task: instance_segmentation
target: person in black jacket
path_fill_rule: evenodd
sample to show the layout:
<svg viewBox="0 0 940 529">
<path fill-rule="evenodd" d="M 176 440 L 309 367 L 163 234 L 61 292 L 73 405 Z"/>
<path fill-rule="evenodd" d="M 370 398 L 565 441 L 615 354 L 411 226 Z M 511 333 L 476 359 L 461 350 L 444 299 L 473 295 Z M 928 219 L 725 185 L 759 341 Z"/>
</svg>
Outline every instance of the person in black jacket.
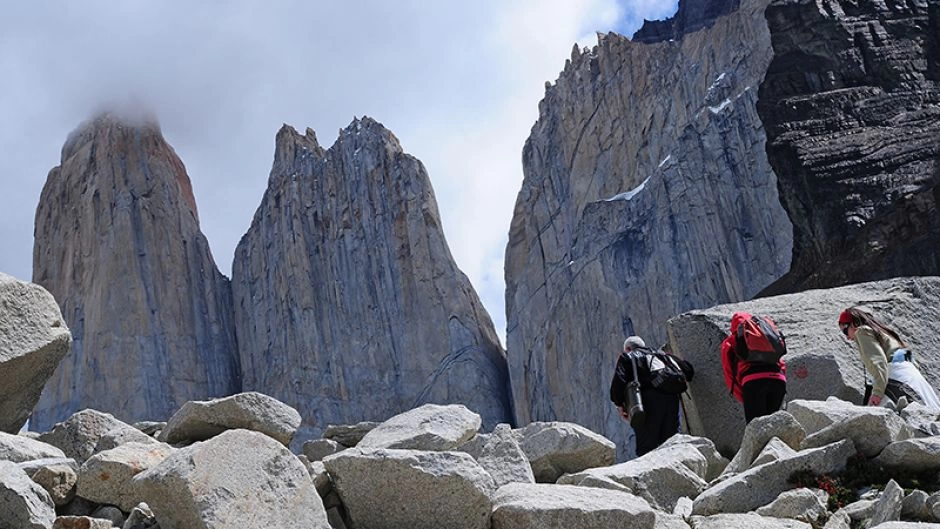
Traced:
<svg viewBox="0 0 940 529">
<path fill-rule="evenodd" d="M 637 456 L 641 456 L 658 447 L 679 430 L 679 418 L 681 394 L 686 382 L 691 380 L 694 373 L 691 364 L 682 359 L 666 353 L 647 348 L 645 342 L 639 336 L 629 336 L 623 344 L 623 352 L 619 357 L 610 390 L 610 399 L 616 406 L 621 416 L 629 421 L 630 417 L 625 395 L 629 382 L 634 380 L 634 365 L 636 365 L 636 376 L 640 384 L 640 392 L 646 415 L 645 420 L 640 424 L 633 420 L 631 426 L 634 430 Z M 679 387 L 676 387 L 677 380 L 668 381 L 671 375 L 678 380 Z"/>
</svg>

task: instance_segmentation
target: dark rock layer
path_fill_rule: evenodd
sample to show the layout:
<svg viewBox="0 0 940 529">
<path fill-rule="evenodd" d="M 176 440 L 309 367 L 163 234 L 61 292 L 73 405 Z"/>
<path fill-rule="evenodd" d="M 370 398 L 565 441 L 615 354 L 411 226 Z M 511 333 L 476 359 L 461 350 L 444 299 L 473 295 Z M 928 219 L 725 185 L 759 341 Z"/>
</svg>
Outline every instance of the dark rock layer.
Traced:
<svg viewBox="0 0 940 529">
<path fill-rule="evenodd" d="M 125 421 L 164 420 L 187 401 L 229 394 L 240 389 L 229 281 L 218 272 L 200 228 L 191 185 L 182 162 L 164 140 L 155 122 L 133 124 L 110 115 L 100 115 L 73 132 L 63 147 L 60 165 L 50 171 L 36 211 L 33 280 L 52 292 L 73 335 L 73 346 L 45 387 L 29 426 L 42 431 L 84 407 L 105 410 Z"/>
<path fill-rule="evenodd" d="M 940 159 L 940 3 L 921 0 L 802 1 L 774 0 L 766 12 L 775 55 L 760 90 L 758 110 L 768 133 L 767 154 L 777 174 L 781 198 L 794 224 L 794 245 L 791 271 L 763 293 L 774 294 L 905 275 L 935 275 L 940 273 Z"/>
<path fill-rule="evenodd" d="M 250 228 L 237 247 L 233 268 L 233 291 L 245 390 L 264 392 L 297 408 L 305 419 L 298 440 L 322 433 L 328 424 L 347 424 L 367 420 L 381 420 L 424 403 L 463 403 L 483 416 L 485 427 L 512 420 L 506 360 L 491 321 L 465 275 L 457 269 L 443 236 L 438 210 L 426 171 L 418 160 L 404 153 L 396 138 L 379 123 L 364 117 L 345 128 L 329 151 L 322 148 L 309 128 L 304 136 L 286 126 L 277 134 L 275 158 L 267 189 Z"/>
<path fill-rule="evenodd" d="M 741 4 L 740 0 L 679 0 L 676 15 L 664 20 L 644 21 L 643 25 L 632 37 L 633 42 L 651 43 L 679 39 L 684 35 L 704 28 L 711 27 L 718 18 L 735 12 Z"/>
</svg>

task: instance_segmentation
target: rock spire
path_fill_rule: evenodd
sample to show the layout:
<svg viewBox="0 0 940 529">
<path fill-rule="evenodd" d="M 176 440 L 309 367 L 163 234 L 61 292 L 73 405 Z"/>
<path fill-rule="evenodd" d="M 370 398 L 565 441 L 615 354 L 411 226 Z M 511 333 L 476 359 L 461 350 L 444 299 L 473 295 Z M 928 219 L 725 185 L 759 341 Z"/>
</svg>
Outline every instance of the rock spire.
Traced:
<svg viewBox="0 0 940 529">
<path fill-rule="evenodd" d="M 187 400 L 231 394 L 240 388 L 229 282 L 216 267 L 199 224 L 191 183 L 181 160 L 163 138 L 156 121 L 131 122 L 105 112 L 77 128 L 63 146 L 60 165 L 50 171 L 36 213 L 33 280 L 53 293 L 74 338 L 72 350 L 62 361 L 45 388 L 33 415 L 31 428 L 44 429 L 85 407 L 108 410 L 124 421 L 164 420 Z"/>
<path fill-rule="evenodd" d="M 233 267 L 233 291 L 244 388 L 269 394 L 299 409 L 305 421 L 298 439 L 321 434 L 327 425 L 384 419 L 423 403 L 462 403 L 480 414 L 488 428 L 500 422 L 513 422 L 505 354 L 500 345 L 490 319 L 465 275 L 456 267 L 443 236 L 438 210 L 428 176 L 420 161 L 405 153 L 393 134 L 371 118 L 354 119 L 329 150 L 321 147 L 311 129 L 302 135 L 286 125 L 279 131 L 269 184 L 250 228 L 237 247 Z"/>
</svg>

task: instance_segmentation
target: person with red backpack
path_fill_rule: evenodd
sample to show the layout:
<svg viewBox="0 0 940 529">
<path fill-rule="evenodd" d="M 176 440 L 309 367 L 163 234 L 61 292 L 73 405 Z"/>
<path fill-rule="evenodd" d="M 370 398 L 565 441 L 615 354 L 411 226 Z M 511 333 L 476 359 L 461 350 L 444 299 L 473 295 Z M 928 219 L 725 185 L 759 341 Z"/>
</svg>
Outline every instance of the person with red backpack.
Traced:
<svg viewBox="0 0 940 529">
<path fill-rule="evenodd" d="M 771 318 L 754 316 L 746 312 L 736 312 L 732 315 L 730 332 L 721 345 L 721 358 L 726 383 L 732 395 L 743 404 L 747 424 L 756 417 L 772 414 L 781 408 L 786 392 L 785 362 L 782 357 L 786 352 L 785 338 Z"/>
</svg>

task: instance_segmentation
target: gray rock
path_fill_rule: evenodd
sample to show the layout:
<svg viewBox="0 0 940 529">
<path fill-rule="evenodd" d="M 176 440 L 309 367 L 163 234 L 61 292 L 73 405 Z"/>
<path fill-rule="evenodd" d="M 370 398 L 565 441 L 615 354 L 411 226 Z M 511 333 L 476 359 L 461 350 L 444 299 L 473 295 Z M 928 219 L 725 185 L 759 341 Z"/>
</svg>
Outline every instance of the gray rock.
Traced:
<svg viewBox="0 0 940 529">
<path fill-rule="evenodd" d="M 155 118 L 127 122 L 114 114 L 102 113 L 73 130 L 62 149 L 60 165 L 50 170 L 36 210 L 32 279 L 52 292 L 73 332 L 74 345 L 47 384 L 29 422 L 32 429 L 45 430 L 82 408 L 103 409 L 128 422 L 167 418 L 186 401 L 234 393 L 240 390 L 230 282 L 218 271 L 201 228 L 191 183 L 181 160 L 163 138 Z"/>
<path fill-rule="evenodd" d="M 764 13 L 767 0 L 742 0 L 738 9 L 696 32 L 677 37 L 675 42 L 644 44 L 613 33 L 600 36 L 593 50 L 576 46 L 557 81 L 546 88 L 537 120 L 523 150 L 523 179 L 510 227 L 505 264 L 508 350 L 518 424 L 536 421 L 576 421 L 616 442 L 619 462 L 631 457 L 630 430 L 608 402 L 607 390 L 625 335 L 639 334 L 651 345 L 667 340 L 666 319 L 686 310 L 750 298 L 788 269 L 791 251 L 790 224 L 778 200 L 775 176 L 766 159 L 763 129 L 757 114 L 757 91 L 773 53 Z M 690 391 L 694 405 L 709 403 L 714 414 L 732 410 L 743 428 L 743 415 L 725 391 L 712 393 L 699 391 L 710 385 L 710 375 L 698 376 Z M 716 365 L 717 349 L 711 348 L 706 363 Z M 714 437 L 693 427 L 692 434 Z M 683 2 L 690 10 L 700 2 Z M 693 360 L 696 370 L 707 367 Z"/>
<path fill-rule="evenodd" d="M 96 518 L 84 516 L 60 516 L 55 519 L 51 529 L 113 529 L 112 521 L 108 519 Z"/>
<path fill-rule="evenodd" d="M 860 452 L 869 458 L 877 456 L 888 444 L 913 437 L 913 432 L 899 415 L 886 408 L 868 406 L 860 408 L 865 411 L 853 417 L 848 417 L 840 420 L 807 437 L 801 445 L 802 449 L 820 447 L 842 439 L 851 439 Z"/>
<path fill-rule="evenodd" d="M 680 434 L 675 434 L 660 446 L 663 448 L 677 444 L 688 444 L 696 448 L 706 459 L 708 466 L 706 473 L 702 476 L 705 480 L 710 482 L 717 477 L 725 470 L 729 463 L 728 459 L 720 454 L 714 444 L 714 442 L 707 438 Z"/>
<path fill-rule="evenodd" d="M 152 511 L 147 504 L 142 502 L 135 507 L 129 514 L 121 529 L 158 529 L 158 523 Z"/>
<path fill-rule="evenodd" d="M 53 296 L 39 285 L 18 280 L 0 272 L 0 362 L 0 432 L 17 433 L 26 422 L 39 399 L 44 385 L 52 376 L 58 364 L 69 350 L 72 340 L 71 335 Z"/>
<path fill-rule="evenodd" d="M 824 525 L 823 529 L 851 529 L 851 518 L 842 508 L 831 515 Z"/>
<path fill-rule="evenodd" d="M 867 500 L 863 499 L 852 503 L 839 510 L 842 511 L 850 518 L 853 524 L 860 523 L 869 520 L 873 515 L 876 502 L 875 500 Z"/>
<path fill-rule="evenodd" d="M 677 501 L 672 513 L 681 517 L 686 518 L 690 517 L 692 514 L 693 499 L 686 497 L 680 497 Z"/>
<path fill-rule="evenodd" d="M 887 484 L 875 503 L 869 526 L 874 527 L 886 522 L 895 521 L 900 521 L 904 491 L 892 478 Z"/>
<path fill-rule="evenodd" d="M 95 448 L 95 453 L 98 453 L 115 448 L 121 445 L 133 442 L 140 444 L 159 444 L 159 441 L 147 434 L 141 431 L 136 426 L 132 428 L 120 428 L 105 433 L 99 440 Z"/>
<path fill-rule="evenodd" d="M 474 459 L 478 460 L 482 455 L 484 447 L 490 438 L 490 434 L 478 433 L 456 448 L 455 450 L 464 452 L 470 454 Z M 496 427 L 498 427 L 506 423 L 502 423 Z"/>
<path fill-rule="evenodd" d="M 377 122 L 364 116 L 342 130 L 332 148 L 322 149 L 310 128 L 303 135 L 286 125 L 278 132 L 268 187 L 249 228 L 236 249 L 232 267 L 232 284 L 244 389 L 263 392 L 297 408 L 303 416 L 302 438 L 320 437 L 322 425 L 383 420 L 426 403 L 463 404 L 480 415 L 487 430 L 501 422 L 513 422 L 506 358 L 493 324 L 467 277 L 459 270 L 446 243 L 430 179 L 420 161 L 405 153 L 394 134 Z"/>
<path fill-rule="evenodd" d="M 496 491 L 494 479 L 468 454 L 461 452 L 439 452 L 393 449 L 364 449 L 357 447 L 325 458 L 323 462 L 346 509 L 351 526 L 360 529 L 426 529 L 446 527 L 452 529 L 489 529 L 492 508 L 491 495 Z"/>
<path fill-rule="evenodd" d="M 774 46 L 774 57 L 760 86 L 758 112 L 767 134 L 767 155 L 779 178 L 780 199 L 793 222 L 793 260 L 790 271 L 765 293 L 791 292 L 900 276 L 940 275 L 940 216 L 936 201 L 940 122 L 932 117 L 940 113 L 934 42 L 936 31 L 932 1 L 899 2 L 828 0 L 815 5 L 787 0 L 775 0 L 767 7 L 766 18 Z M 936 321 L 940 307 L 934 307 L 930 314 L 920 314 L 921 322 Z"/>
<path fill-rule="evenodd" d="M 770 503 L 755 510 L 758 515 L 770 517 L 794 519 L 809 523 L 815 522 L 828 514 L 827 502 L 828 494 L 824 497 L 811 489 L 804 488 L 785 491 Z"/>
<path fill-rule="evenodd" d="M 312 462 L 321 460 L 325 457 L 339 452 L 346 449 L 347 447 L 335 441 L 328 439 L 313 439 L 306 441 L 303 445 L 303 454 Z"/>
<path fill-rule="evenodd" d="M 925 503 L 926 507 L 932 514 L 934 520 L 940 522 L 940 492 L 935 492 L 928 497 Z"/>
<path fill-rule="evenodd" d="M 789 412 L 781 410 L 770 415 L 754 418 L 745 428 L 740 448 L 725 469 L 725 473 L 735 473 L 740 472 L 750 467 L 758 455 L 772 438 L 777 438 L 793 449 L 798 449 L 805 436 L 805 432 L 803 428 Z"/>
<path fill-rule="evenodd" d="M 137 475 L 134 480 L 142 499 L 149 505 L 164 528 L 217 529 L 232 527 L 277 527 L 281 529 L 329 529 L 325 511 L 308 473 L 299 459 L 279 442 L 264 434 L 246 430 L 228 430 L 210 439 L 177 450 L 159 465 Z"/>
<path fill-rule="evenodd" d="M 795 455 L 797 451 L 776 437 L 772 437 L 767 443 L 751 464 L 751 468 L 770 462 L 786 458 Z"/>
<path fill-rule="evenodd" d="M 651 529 L 655 527 L 656 515 L 650 506 L 643 500 L 629 493 L 592 489 L 567 485 L 512 483 L 499 488 L 493 498 L 492 529 L 540 529 L 550 527 L 584 528 L 601 527 L 625 527 Z"/>
<path fill-rule="evenodd" d="M 940 436 L 930 437 L 898 441 L 887 445 L 874 461 L 878 463 L 893 468 L 920 471 L 936 470 L 940 469 Z"/>
<path fill-rule="evenodd" d="M 774 518 L 762 516 L 753 513 L 739 514 L 728 513 L 708 516 L 692 516 L 692 526 L 696 529 L 739 529 L 745 527 L 749 529 L 812 529 L 811 525 L 801 521 L 779 518 Z"/>
<path fill-rule="evenodd" d="M 786 407 L 809 435 L 836 421 L 825 414 L 857 414 L 849 410 L 849 402 L 860 402 L 864 385 L 864 371 L 858 352 L 838 331 L 836 326 L 839 310 L 871 300 L 880 300 L 866 305 L 900 332 L 926 365 L 940 365 L 940 277 L 898 278 L 885 281 L 859 284 L 825 290 L 812 290 L 794 294 L 759 298 L 748 302 L 717 306 L 680 315 L 669 321 L 670 343 L 674 351 L 693 363 L 697 376 L 692 384 L 693 404 L 686 409 L 692 432 L 712 439 L 724 455 L 737 450 L 745 426 L 741 404 L 729 396 L 718 355 L 721 341 L 727 336 L 731 313 L 741 311 L 772 316 L 787 338 L 787 396 L 790 400 Z M 940 370 L 925 370 L 925 377 L 936 387 L 940 387 Z M 847 402 L 836 404 L 831 401 L 821 402 L 832 395 Z M 707 409 L 698 412 L 699 403 L 707 404 Z M 808 420 L 807 415 L 816 416 L 818 424 Z"/>
<path fill-rule="evenodd" d="M 550 422 L 546 423 L 536 422 L 512 431 L 531 464 L 536 481 L 540 483 L 554 483 L 562 474 L 579 472 L 585 469 L 608 466 L 614 462 L 615 446 L 612 441 L 578 424 L 563 422 Z"/>
<path fill-rule="evenodd" d="M 174 452 L 173 448 L 162 443 L 127 443 L 112 449 L 101 452 L 88 459 L 80 468 L 77 492 L 79 496 L 98 503 L 115 505 L 125 512 L 130 512 L 139 502 L 144 501 L 143 492 L 140 488 L 140 482 L 133 478 L 139 474 L 160 464 Z"/>
<path fill-rule="evenodd" d="M 510 483 L 536 483 L 532 468 L 526 455 L 511 432 L 509 425 L 501 424 L 496 427 L 480 451 L 480 456 L 475 458 L 482 467 L 493 477 L 496 487 L 500 487 Z"/>
<path fill-rule="evenodd" d="M 59 507 L 68 504 L 75 496 L 78 477 L 76 470 L 71 466 L 67 464 L 55 464 L 44 466 L 38 469 L 35 473 L 30 476 L 33 481 L 40 485 L 43 489 L 47 491 L 55 506 Z"/>
<path fill-rule="evenodd" d="M 169 443 L 191 442 L 205 440 L 231 429 L 243 429 L 261 432 L 277 440 L 285 445 L 289 444 L 301 421 L 299 413 L 293 408 L 269 396 L 255 392 L 247 392 L 207 401 L 189 401 L 168 420 L 167 424 L 160 434 L 160 440 Z"/>
<path fill-rule="evenodd" d="M 94 453 L 102 437 L 124 429 L 133 430 L 135 429 L 131 426 L 118 420 L 109 414 L 90 409 L 85 409 L 74 414 L 64 421 L 56 424 L 52 430 L 41 435 L 39 440 L 57 447 L 63 451 L 66 456 L 72 458 L 80 465 Z"/>
<path fill-rule="evenodd" d="M 791 487 L 787 480 L 794 472 L 810 470 L 819 474 L 839 472 L 845 468 L 847 459 L 856 452 L 851 440 L 844 440 L 825 447 L 802 451 L 791 457 L 756 467 L 731 477 L 707 489 L 694 500 L 693 513 L 699 515 L 711 515 L 721 513 L 739 513 L 751 511 L 772 501 L 780 494 Z"/>
<path fill-rule="evenodd" d="M 681 497 L 695 498 L 708 486 L 703 477 L 708 469 L 708 463 L 705 457 L 691 444 L 678 444 L 667 447 L 661 447 L 633 460 L 608 467 L 592 468 L 579 472 L 562 476 L 557 483 L 585 486 L 596 486 L 599 480 L 617 482 L 634 494 L 648 501 L 653 507 L 665 512 L 671 512 Z"/>
<path fill-rule="evenodd" d="M 77 464 L 74 459 L 62 457 L 57 457 L 53 458 L 47 458 L 32 460 L 23 462 L 16 464 L 31 477 L 39 470 L 47 466 L 65 465 L 77 472 L 80 465 Z"/>
<path fill-rule="evenodd" d="M 56 516 L 53 501 L 42 487 L 34 482 L 14 463 L 6 461 L 0 461 L 0 516 L 0 527 L 6 527 L 20 529 L 50 529 Z"/>
<path fill-rule="evenodd" d="M 138 421 L 132 425 L 143 433 L 154 438 L 166 426 L 166 422 L 160 421 Z"/>
<path fill-rule="evenodd" d="M 357 445 L 366 434 L 380 424 L 380 422 L 364 421 L 351 425 L 328 425 L 323 434 L 323 438 L 335 441 L 347 447 L 353 447 Z"/>
<path fill-rule="evenodd" d="M 656 512 L 656 521 L 654 527 L 656 529 L 691 529 L 691 528 L 684 517 L 679 515 Z"/>
<path fill-rule="evenodd" d="M 452 450 L 467 441 L 479 430 L 481 423 L 481 416 L 461 405 L 446 405 L 427 404 L 392 417 L 367 433 L 356 446 L 360 448 L 385 448 L 440 451 Z"/>
<path fill-rule="evenodd" d="M 940 435 L 940 424 L 937 423 L 940 421 L 940 413 L 927 407 L 920 403 L 915 401 L 904 408 L 900 414 L 907 424 L 915 430 L 915 437 L 922 437 L 936 435 Z"/>
<path fill-rule="evenodd" d="M 927 500 L 929 496 L 926 492 L 916 489 L 905 495 L 902 502 L 901 509 L 901 517 L 908 519 L 928 519 L 932 516 L 927 506 Z"/>
<path fill-rule="evenodd" d="M 935 523 L 911 522 L 886 522 L 884 523 L 872 526 L 868 529 L 938 529 L 940 525 Z"/>
<path fill-rule="evenodd" d="M 116 507 L 109 505 L 101 505 L 91 513 L 90 518 L 93 518 L 105 520 L 109 522 L 112 527 L 122 527 L 125 521 L 125 517 L 122 511 Z"/>
<path fill-rule="evenodd" d="M 59 448 L 43 442 L 23 436 L 8 433 L 0 431 L 0 461 L 8 461 L 17 463 L 46 458 L 65 458 L 64 454 Z"/>
</svg>

